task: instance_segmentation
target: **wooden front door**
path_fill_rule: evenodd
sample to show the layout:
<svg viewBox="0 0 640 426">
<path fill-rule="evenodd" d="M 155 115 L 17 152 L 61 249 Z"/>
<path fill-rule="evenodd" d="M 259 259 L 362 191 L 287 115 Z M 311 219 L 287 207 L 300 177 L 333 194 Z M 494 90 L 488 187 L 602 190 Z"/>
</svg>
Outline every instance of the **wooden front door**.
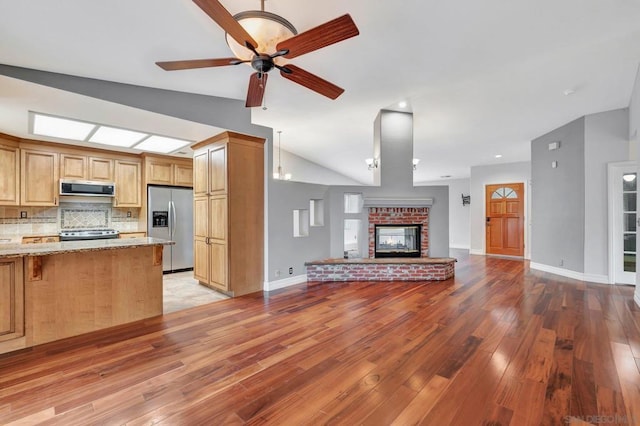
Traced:
<svg viewBox="0 0 640 426">
<path fill-rule="evenodd" d="M 509 184 L 486 185 L 486 254 L 492 254 L 519 256 L 523 256 L 524 252 L 524 183 L 513 183 Z"/>
</svg>

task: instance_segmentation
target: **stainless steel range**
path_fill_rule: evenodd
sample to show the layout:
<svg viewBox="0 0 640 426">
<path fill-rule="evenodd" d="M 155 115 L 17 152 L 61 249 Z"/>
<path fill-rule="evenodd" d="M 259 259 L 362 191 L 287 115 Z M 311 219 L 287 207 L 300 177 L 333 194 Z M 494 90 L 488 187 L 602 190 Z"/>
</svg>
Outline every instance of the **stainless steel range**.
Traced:
<svg viewBox="0 0 640 426">
<path fill-rule="evenodd" d="M 67 230 L 59 232 L 60 240 L 63 241 L 96 240 L 97 239 L 109 239 L 118 238 L 119 234 L 118 230 L 110 229 L 83 229 L 81 230 Z"/>
</svg>

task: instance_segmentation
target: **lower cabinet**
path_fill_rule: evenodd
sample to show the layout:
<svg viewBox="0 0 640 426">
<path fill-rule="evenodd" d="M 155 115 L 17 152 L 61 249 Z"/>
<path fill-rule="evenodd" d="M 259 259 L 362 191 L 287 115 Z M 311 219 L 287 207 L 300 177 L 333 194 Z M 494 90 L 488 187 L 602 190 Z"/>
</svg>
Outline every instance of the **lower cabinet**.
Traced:
<svg viewBox="0 0 640 426">
<path fill-rule="evenodd" d="M 24 290 L 23 267 L 23 258 L 17 258 L 15 259 L 0 259 L 0 353 L 7 352 L 25 347 L 24 330 Z"/>
<path fill-rule="evenodd" d="M 209 245 L 210 249 L 210 278 L 209 283 L 214 287 L 225 291 L 229 291 L 229 286 L 227 278 L 227 255 L 226 244 L 224 243 L 211 242 Z"/>
</svg>

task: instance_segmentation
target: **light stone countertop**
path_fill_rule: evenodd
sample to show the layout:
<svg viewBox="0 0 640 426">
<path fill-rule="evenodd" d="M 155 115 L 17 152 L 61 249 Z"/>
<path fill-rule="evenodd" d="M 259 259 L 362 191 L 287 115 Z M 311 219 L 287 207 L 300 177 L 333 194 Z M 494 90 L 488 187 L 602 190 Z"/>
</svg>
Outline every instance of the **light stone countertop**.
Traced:
<svg viewBox="0 0 640 426">
<path fill-rule="evenodd" d="M 111 239 L 106 239 L 79 241 L 67 241 L 52 243 L 24 244 L 18 243 L 8 243 L 0 244 L 0 258 L 10 258 L 32 256 L 40 256 L 61 254 L 74 252 L 93 251 L 108 250 L 158 245 L 174 245 L 176 242 L 157 238 L 141 237 L 141 238 Z"/>
</svg>

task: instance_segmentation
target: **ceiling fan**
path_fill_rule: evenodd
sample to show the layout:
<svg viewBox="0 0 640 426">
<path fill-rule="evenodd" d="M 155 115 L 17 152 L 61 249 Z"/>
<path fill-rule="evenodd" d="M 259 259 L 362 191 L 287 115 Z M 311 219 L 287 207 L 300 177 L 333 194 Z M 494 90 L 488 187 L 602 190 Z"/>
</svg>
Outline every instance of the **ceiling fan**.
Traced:
<svg viewBox="0 0 640 426">
<path fill-rule="evenodd" d="M 261 11 L 246 11 L 232 16 L 218 0 L 192 0 L 226 32 L 227 42 L 236 56 L 228 58 L 204 59 L 156 62 L 158 66 L 168 71 L 234 65 L 249 63 L 256 72 L 250 76 L 248 91 L 246 101 L 246 107 L 254 107 L 262 105 L 268 74 L 274 68 L 278 69 L 283 77 L 329 98 L 335 99 L 343 93 L 343 89 L 317 76 L 294 65 L 282 63 L 282 58 L 291 59 L 336 43 L 358 35 L 359 31 L 349 14 L 344 15 L 299 34 L 291 23 L 278 15 L 264 11 L 264 0 L 261 0 Z"/>
</svg>

